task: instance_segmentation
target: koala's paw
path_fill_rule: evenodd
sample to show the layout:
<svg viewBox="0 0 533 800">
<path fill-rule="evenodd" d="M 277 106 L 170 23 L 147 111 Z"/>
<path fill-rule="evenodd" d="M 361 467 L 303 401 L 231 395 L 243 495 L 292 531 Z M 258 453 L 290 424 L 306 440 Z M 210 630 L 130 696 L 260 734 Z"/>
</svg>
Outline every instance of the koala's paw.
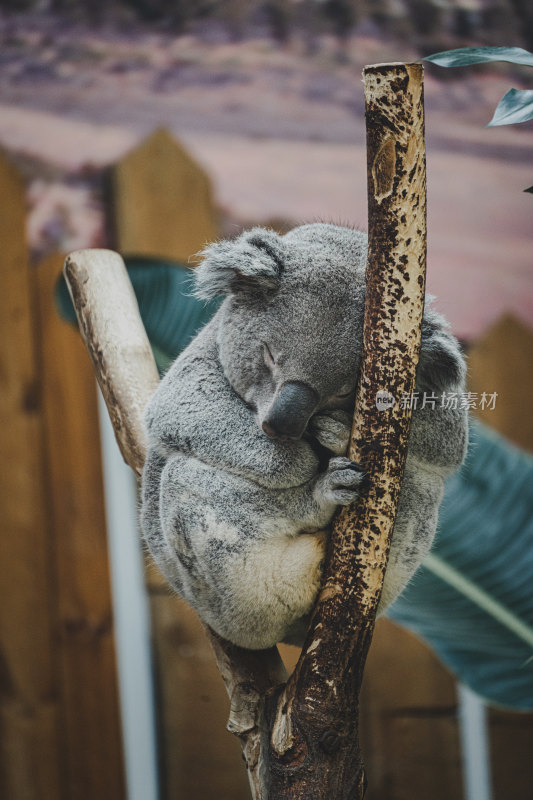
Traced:
<svg viewBox="0 0 533 800">
<path fill-rule="evenodd" d="M 345 457 L 336 457 L 330 459 L 327 471 L 320 477 L 317 483 L 317 491 L 321 500 L 336 505 L 349 505 L 358 497 L 358 490 L 364 478 L 364 474 L 360 465 Z"/>
<path fill-rule="evenodd" d="M 352 419 L 351 415 L 342 410 L 336 410 L 329 413 L 318 414 L 311 418 L 308 428 L 310 434 L 317 439 L 320 444 L 338 456 L 343 456 L 346 452 L 348 447 L 351 430 Z"/>
</svg>

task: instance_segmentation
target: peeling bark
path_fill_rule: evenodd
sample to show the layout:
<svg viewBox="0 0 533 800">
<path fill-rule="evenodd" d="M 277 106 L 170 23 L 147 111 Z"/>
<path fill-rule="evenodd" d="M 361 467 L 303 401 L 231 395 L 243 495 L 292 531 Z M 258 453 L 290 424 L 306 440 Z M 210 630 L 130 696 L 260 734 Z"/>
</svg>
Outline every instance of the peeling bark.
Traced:
<svg viewBox="0 0 533 800">
<path fill-rule="evenodd" d="M 366 781 L 358 739 L 358 696 L 382 587 L 405 461 L 411 414 L 398 400 L 414 389 L 424 298 L 426 241 L 425 167 L 421 65 L 384 64 L 367 67 L 364 72 L 367 130 L 367 165 L 369 208 L 369 247 L 362 363 L 349 454 L 366 469 L 368 486 L 356 504 L 339 512 L 332 528 L 323 585 L 300 660 L 288 682 L 276 647 L 267 651 L 245 651 L 208 632 L 231 703 L 229 729 L 241 739 L 254 800 L 351 800 L 363 798 Z M 80 251 L 67 258 L 65 272 L 80 323 L 126 462 L 139 474 L 145 454 L 142 411 L 157 382 L 145 334 L 121 258 L 109 251 Z M 377 392 L 389 392 L 398 402 L 383 412 L 376 407 Z"/>
</svg>

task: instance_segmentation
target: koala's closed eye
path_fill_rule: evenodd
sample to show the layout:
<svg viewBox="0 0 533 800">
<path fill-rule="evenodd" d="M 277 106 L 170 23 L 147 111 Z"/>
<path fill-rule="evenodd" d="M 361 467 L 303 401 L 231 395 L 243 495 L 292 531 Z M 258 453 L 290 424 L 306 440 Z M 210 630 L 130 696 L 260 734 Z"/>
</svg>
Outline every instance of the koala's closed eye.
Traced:
<svg viewBox="0 0 533 800">
<path fill-rule="evenodd" d="M 344 386 L 340 391 L 329 397 L 328 402 L 328 406 L 334 406 L 340 403 L 344 405 L 344 404 L 353 402 L 355 394 L 355 386 L 350 387 Z"/>
</svg>

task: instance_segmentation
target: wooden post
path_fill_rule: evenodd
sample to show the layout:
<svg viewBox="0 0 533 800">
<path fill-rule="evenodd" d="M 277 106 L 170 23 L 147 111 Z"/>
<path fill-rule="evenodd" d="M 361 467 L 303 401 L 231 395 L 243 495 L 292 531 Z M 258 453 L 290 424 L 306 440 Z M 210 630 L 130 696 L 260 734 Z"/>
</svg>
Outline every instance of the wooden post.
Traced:
<svg viewBox="0 0 533 800">
<path fill-rule="evenodd" d="M 0 538 L 0 652 L 0 796 L 8 798 L 63 798 L 61 713 L 54 644 L 55 624 L 54 569 L 50 543 L 50 529 L 44 475 L 43 423 L 32 287 L 25 236 L 26 203 L 23 181 L 5 156 L 0 153 L 0 183 L 3 199 L 0 217 L 0 271 L 2 282 L 0 297 L 0 447 L 2 463 L 0 486 L 0 505 L 2 509 L 2 530 Z"/>
<path fill-rule="evenodd" d="M 385 618 L 381 618 L 375 627 L 360 696 L 360 734 L 372 800 L 389 800 L 407 796 L 414 799 L 449 800 L 449 798 L 462 798 L 461 751 L 457 719 L 457 697 L 455 680 L 429 648 L 414 635 Z"/>
<path fill-rule="evenodd" d="M 114 168 L 112 174 L 112 189 L 114 229 L 117 249 L 124 255 L 152 257 L 188 263 L 190 257 L 201 249 L 206 243 L 216 238 L 218 234 L 209 178 L 167 130 L 159 129 L 123 158 Z"/>
<path fill-rule="evenodd" d="M 100 459 L 97 443 L 96 393 L 93 373 L 76 330 L 60 319 L 54 307 L 54 289 L 64 258 L 55 254 L 34 267 L 28 264 L 25 229 L 26 207 L 25 188 L 14 167 L 0 153 L 0 184 L 5 201 L 0 217 L 2 294 L 0 301 L 0 402 L 3 422 L 0 432 L 1 457 L 0 504 L 2 509 L 0 611 L 0 796 L 14 800 L 62 800 L 69 797 L 121 800 L 124 795 L 121 744 Z"/>
<path fill-rule="evenodd" d="M 115 653 L 114 631 L 105 518 L 101 456 L 98 444 L 97 394 L 93 371 L 77 331 L 60 318 L 54 306 L 54 290 L 64 259 L 59 253 L 42 260 L 32 271 L 32 284 L 36 299 L 36 319 L 39 331 L 37 346 L 41 371 L 46 474 L 50 526 L 53 532 L 49 546 L 55 563 L 54 589 L 57 619 L 54 648 L 57 655 L 57 678 L 60 683 L 64 730 L 62 759 L 66 796 L 81 800 L 98 797 L 102 800 L 120 800 L 125 797 L 125 789 Z"/>
<path fill-rule="evenodd" d="M 384 576 L 404 466 L 410 422 L 410 410 L 397 403 L 386 412 L 377 410 L 376 393 L 384 390 L 398 398 L 414 389 L 424 298 L 426 237 L 425 218 L 425 163 L 423 137 L 422 69 L 420 65 L 377 65 L 365 69 L 365 95 L 367 111 L 369 210 L 369 250 L 362 364 L 349 454 L 363 465 L 368 475 L 367 491 L 353 507 L 341 511 L 334 523 L 323 585 L 301 658 L 286 684 L 276 649 L 260 653 L 239 649 L 212 635 L 216 657 L 231 699 L 230 727 L 240 736 L 255 800 L 314 798 L 363 798 L 365 781 L 358 740 L 358 695 Z M 105 307 L 101 281 L 91 279 L 90 254 L 78 253 L 67 260 L 66 275 L 79 318 L 100 382 L 113 389 L 107 394 L 112 419 L 125 419 L 137 431 L 141 404 L 124 409 L 120 382 L 128 383 L 129 364 L 126 372 L 113 329 L 114 320 L 120 313 L 121 292 L 116 282 L 115 306 L 103 314 L 98 310 Z M 101 250 L 97 255 L 117 277 L 121 271 L 114 255 Z M 127 299 L 129 324 L 142 327 L 139 317 L 135 319 Z M 138 462 L 132 458 L 131 465 L 138 471 Z M 137 453 L 142 457 L 142 441 Z"/>
</svg>

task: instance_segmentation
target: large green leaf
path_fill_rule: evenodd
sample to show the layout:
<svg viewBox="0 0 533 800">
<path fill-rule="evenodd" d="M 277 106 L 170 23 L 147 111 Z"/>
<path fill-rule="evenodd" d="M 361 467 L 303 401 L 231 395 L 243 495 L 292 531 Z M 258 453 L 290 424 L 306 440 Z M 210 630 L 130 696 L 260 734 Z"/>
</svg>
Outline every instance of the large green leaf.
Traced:
<svg viewBox="0 0 533 800">
<path fill-rule="evenodd" d="M 522 90 L 510 89 L 501 99 L 488 126 L 494 126 L 521 123 L 533 119 L 533 90 Z"/>
<path fill-rule="evenodd" d="M 192 290 L 191 269 L 182 265 L 165 261 L 143 259 L 127 258 L 126 265 L 139 305 L 140 311 L 160 372 L 164 372 L 170 364 L 189 342 L 198 330 L 209 320 L 220 304 L 219 300 L 208 303 L 198 300 L 191 294 Z M 56 301 L 60 315 L 76 324 L 76 316 L 65 282 L 61 278 L 56 288 Z"/>
<path fill-rule="evenodd" d="M 529 66 L 533 66 L 533 54 L 522 48 L 516 47 L 466 47 L 447 51 L 443 51 L 426 57 L 425 60 L 429 61 L 443 67 L 457 67 L 468 66 L 481 63 L 503 61 Z"/>
<path fill-rule="evenodd" d="M 470 450 L 465 466 L 447 485 L 439 519 L 439 529 L 433 550 L 403 594 L 390 610 L 390 616 L 425 639 L 459 679 L 488 701 L 517 710 L 533 710 L 533 459 L 488 429 L 477 423 L 472 425 Z"/>
</svg>

